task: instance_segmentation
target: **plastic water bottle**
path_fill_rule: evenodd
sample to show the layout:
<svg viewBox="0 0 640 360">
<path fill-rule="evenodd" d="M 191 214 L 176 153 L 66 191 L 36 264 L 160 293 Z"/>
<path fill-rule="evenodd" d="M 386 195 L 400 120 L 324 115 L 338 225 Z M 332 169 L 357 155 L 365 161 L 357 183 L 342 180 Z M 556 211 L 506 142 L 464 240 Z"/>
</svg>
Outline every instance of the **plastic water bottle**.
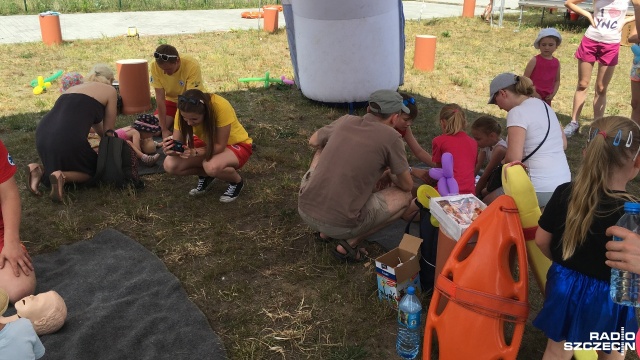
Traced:
<svg viewBox="0 0 640 360">
<path fill-rule="evenodd" d="M 419 299 L 415 294 L 415 288 L 411 286 L 407 288 L 407 294 L 401 300 L 398 307 L 398 328 L 396 348 L 398 355 L 405 359 L 414 359 L 418 354 L 421 341 L 421 314 L 422 306 Z"/>
<path fill-rule="evenodd" d="M 640 307 L 640 275 L 630 272 L 612 268 L 611 272 L 610 289 L 610 296 L 614 302 L 623 305 L 635 307 Z M 640 234 L 640 204 L 631 202 L 626 202 L 624 206 L 625 213 L 619 220 L 616 225 L 627 229 L 633 232 Z M 613 241 L 621 241 L 622 239 L 614 236 Z"/>
</svg>

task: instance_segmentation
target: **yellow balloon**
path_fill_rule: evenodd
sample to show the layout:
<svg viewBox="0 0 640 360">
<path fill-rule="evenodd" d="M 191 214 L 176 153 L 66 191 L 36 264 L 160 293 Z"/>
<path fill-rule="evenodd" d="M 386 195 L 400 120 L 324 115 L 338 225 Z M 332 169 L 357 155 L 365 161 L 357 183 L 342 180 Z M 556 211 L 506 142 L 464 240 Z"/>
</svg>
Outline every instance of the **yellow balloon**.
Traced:
<svg viewBox="0 0 640 360">
<path fill-rule="evenodd" d="M 44 85 L 45 88 L 47 88 L 51 86 L 51 82 L 45 82 Z"/>
<path fill-rule="evenodd" d="M 38 86 L 40 86 L 40 87 L 44 86 L 44 77 L 42 76 L 38 76 L 37 81 L 38 79 Z"/>
<path fill-rule="evenodd" d="M 42 86 L 36 86 L 35 88 L 34 86 L 33 93 L 34 95 L 38 95 L 42 93 L 44 89 L 43 88 Z"/>
</svg>

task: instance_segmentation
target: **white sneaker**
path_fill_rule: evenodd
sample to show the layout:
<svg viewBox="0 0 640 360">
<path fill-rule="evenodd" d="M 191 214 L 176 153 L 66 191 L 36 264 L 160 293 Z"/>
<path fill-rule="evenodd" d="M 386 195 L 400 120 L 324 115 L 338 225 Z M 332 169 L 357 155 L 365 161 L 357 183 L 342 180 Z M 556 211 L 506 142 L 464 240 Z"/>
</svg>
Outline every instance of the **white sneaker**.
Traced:
<svg viewBox="0 0 640 360">
<path fill-rule="evenodd" d="M 198 182 L 197 186 L 189 191 L 189 195 L 194 196 L 202 195 L 203 194 L 207 192 L 208 188 L 215 179 L 215 178 L 207 176 L 199 176 Z"/>
<path fill-rule="evenodd" d="M 567 124 L 564 128 L 564 132 L 567 138 L 569 138 L 578 132 L 579 126 L 580 125 L 576 122 L 571 121 L 571 122 Z"/>
</svg>

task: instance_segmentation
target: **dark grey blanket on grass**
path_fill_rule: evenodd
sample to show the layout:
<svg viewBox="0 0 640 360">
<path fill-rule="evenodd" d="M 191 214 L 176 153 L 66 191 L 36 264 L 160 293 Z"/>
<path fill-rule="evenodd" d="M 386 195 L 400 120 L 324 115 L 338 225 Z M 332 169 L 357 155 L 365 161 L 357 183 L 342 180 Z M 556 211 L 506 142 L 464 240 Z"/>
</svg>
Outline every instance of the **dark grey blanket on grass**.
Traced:
<svg viewBox="0 0 640 360">
<path fill-rule="evenodd" d="M 41 339 L 46 349 L 45 359 L 74 359 L 78 360 L 115 359 L 226 359 L 225 351 L 220 339 L 212 330 L 205 316 L 189 298 L 176 277 L 170 273 L 162 261 L 135 241 L 115 230 L 105 230 L 89 240 L 62 247 L 57 252 L 35 256 L 33 260 L 38 278 L 37 293 L 55 290 L 64 298 L 68 309 L 68 315 L 64 326 L 56 333 L 42 336 Z"/>
</svg>

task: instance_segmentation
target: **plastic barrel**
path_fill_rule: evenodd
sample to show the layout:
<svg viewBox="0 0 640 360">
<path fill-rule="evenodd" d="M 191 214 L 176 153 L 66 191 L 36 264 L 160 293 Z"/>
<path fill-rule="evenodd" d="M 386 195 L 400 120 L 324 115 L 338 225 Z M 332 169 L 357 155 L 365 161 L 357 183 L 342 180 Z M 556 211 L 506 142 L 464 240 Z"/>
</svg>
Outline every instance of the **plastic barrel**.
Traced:
<svg viewBox="0 0 640 360">
<path fill-rule="evenodd" d="M 419 70 L 426 71 L 433 71 L 435 64 L 436 40 L 436 36 L 428 35 L 416 35 L 415 44 L 414 64 L 414 68 Z"/>
<path fill-rule="evenodd" d="M 151 108 L 150 90 L 148 70 L 148 64 L 147 60 L 141 59 L 126 59 L 116 61 L 119 86 L 119 90 L 123 105 L 122 113 L 126 115 L 134 114 L 144 112 Z"/>
<path fill-rule="evenodd" d="M 464 0 L 463 4 L 463 8 L 462 17 L 473 18 L 475 9 L 476 1 L 474 0 Z"/>
<path fill-rule="evenodd" d="M 57 45 L 62 44 L 62 38 L 59 15 L 55 14 L 41 13 L 39 16 L 39 21 L 41 32 L 43 42 L 47 45 Z"/>
<path fill-rule="evenodd" d="M 271 33 L 277 32 L 278 27 L 278 20 L 279 12 L 277 7 L 264 7 L 264 31 Z"/>
</svg>

